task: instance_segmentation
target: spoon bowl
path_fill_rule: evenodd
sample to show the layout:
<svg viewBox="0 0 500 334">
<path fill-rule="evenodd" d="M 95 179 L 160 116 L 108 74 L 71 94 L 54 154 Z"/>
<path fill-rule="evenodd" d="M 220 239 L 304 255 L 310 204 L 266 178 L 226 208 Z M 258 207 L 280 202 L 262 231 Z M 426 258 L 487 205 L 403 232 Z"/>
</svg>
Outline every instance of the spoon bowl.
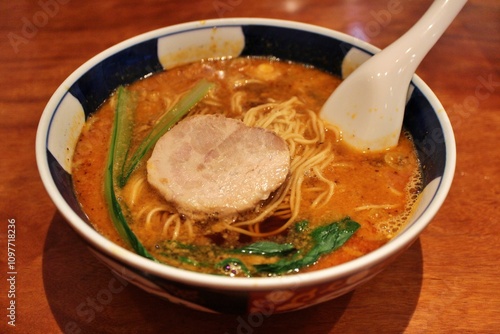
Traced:
<svg viewBox="0 0 500 334">
<path fill-rule="evenodd" d="M 402 127 L 404 113 L 410 82 L 419 64 L 458 14 L 468 0 L 436 0 L 418 22 L 400 38 L 362 64 L 347 77 L 332 94 L 321 110 L 321 116 L 340 129 L 344 141 L 362 151 L 374 151 L 383 150 L 397 145 Z"/>
</svg>

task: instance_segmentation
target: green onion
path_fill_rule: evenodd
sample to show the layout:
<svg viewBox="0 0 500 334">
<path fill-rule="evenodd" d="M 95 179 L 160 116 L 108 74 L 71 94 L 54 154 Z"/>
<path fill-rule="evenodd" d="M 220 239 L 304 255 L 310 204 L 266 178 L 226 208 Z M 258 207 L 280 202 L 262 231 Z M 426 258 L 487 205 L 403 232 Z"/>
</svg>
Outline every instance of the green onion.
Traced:
<svg viewBox="0 0 500 334">
<path fill-rule="evenodd" d="M 196 104 L 205 96 L 214 84 L 209 82 L 202 78 L 185 96 L 184 95 L 174 107 L 160 118 L 157 123 L 139 146 L 131 158 L 126 164 L 121 178 L 120 185 L 122 187 L 124 186 L 135 169 L 149 150 L 153 147 L 160 137 L 164 134 L 182 118 Z"/>
</svg>

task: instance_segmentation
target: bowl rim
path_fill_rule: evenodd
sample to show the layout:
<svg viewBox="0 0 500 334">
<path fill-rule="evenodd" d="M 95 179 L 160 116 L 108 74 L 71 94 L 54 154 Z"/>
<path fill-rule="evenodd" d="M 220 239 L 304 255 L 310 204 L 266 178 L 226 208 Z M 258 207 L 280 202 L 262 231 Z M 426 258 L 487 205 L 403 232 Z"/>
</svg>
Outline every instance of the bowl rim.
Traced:
<svg viewBox="0 0 500 334">
<path fill-rule="evenodd" d="M 47 142 L 51 122 L 59 103 L 68 92 L 69 88 L 76 81 L 88 70 L 104 59 L 120 51 L 138 43 L 163 36 L 188 30 L 205 29 L 209 27 L 219 27 L 253 25 L 261 25 L 296 29 L 328 36 L 351 44 L 361 49 L 374 53 L 379 52 L 379 48 L 357 38 L 335 30 L 306 23 L 277 19 L 240 17 L 242 18 L 226 18 L 187 22 L 153 30 L 125 40 L 99 53 L 81 65 L 63 81 L 50 98 L 41 116 L 37 130 L 35 146 L 37 166 L 46 191 L 58 210 L 74 230 L 94 248 L 106 255 L 131 267 L 163 278 L 182 283 L 201 287 L 232 291 L 281 290 L 321 284 L 349 276 L 354 273 L 366 271 L 394 255 L 406 249 L 414 242 L 429 223 L 442 205 L 450 189 L 455 169 L 456 159 L 456 144 L 451 124 L 440 102 L 433 92 L 416 74 L 412 81 L 427 99 L 434 110 L 443 130 L 447 154 L 444 172 L 433 198 L 414 223 L 401 234 L 376 250 L 354 260 L 332 267 L 310 272 L 274 277 L 262 277 L 238 278 L 200 273 L 177 268 L 149 260 L 110 241 L 81 219 L 71 208 L 61 195 L 52 177 L 47 160 Z"/>
</svg>

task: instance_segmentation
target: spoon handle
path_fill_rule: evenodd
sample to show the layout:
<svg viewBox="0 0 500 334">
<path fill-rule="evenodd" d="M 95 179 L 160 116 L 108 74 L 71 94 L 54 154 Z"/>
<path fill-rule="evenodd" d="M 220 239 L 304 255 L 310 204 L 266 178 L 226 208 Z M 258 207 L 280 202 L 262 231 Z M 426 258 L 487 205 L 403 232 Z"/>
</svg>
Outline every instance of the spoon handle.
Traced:
<svg viewBox="0 0 500 334">
<path fill-rule="evenodd" d="M 467 0 L 435 0 L 426 12 L 413 27 L 409 30 L 400 38 L 386 48 L 388 52 L 398 56 L 395 60 L 400 66 L 399 71 L 408 73 L 408 85 L 417 67 L 429 51 L 441 36 L 464 6 Z"/>
</svg>

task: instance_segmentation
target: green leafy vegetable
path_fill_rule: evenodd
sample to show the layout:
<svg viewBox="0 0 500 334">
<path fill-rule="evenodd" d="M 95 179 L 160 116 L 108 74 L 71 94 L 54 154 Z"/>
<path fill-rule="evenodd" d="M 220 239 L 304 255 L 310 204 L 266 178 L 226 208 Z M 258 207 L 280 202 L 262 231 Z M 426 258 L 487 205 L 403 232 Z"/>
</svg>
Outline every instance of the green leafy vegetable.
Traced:
<svg viewBox="0 0 500 334">
<path fill-rule="evenodd" d="M 160 137 L 164 134 L 184 116 L 196 104 L 207 94 L 214 84 L 202 79 L 185 95 L 184 95 L 174 107 L 160 118 L 157 123 L 146 137 L 141 143 L 131 158 L 127 162 L 124 167 L 123 173 L 120 182 L 120 186 L 123 187 L 127 182 L 129 178 L 137 166 L 149 150 L 153 147 Z"/>
<path fill-rule="evenodd" d="M 252 244 L 247 245 L 243 247 L 235 249 L 231 251 L 232 253 L 253 254 L 267 256 L 272 256 L 285 255 L 297 249 L 290 243 L 281 244 L 269 241 L 259 241 L 261 242 L 256 242 Z"/>
<path fill-rule="evenodd" d="M 255 265 L 257 272 L 264 272 L 274 274 L 279 274 L 295 270 L 314 264 L 320 257 L 320 256 L 331 252 L 342 246 L 356 231 L 360 226 L 357 222 L 353 221 L 349 218 L 345 218 L 338 222 L 316 228 L 311 232 L 310 236 L 312 237 L 313 246 L 302 258 L 282 259 L 274 263 Z"/>
<path fill-rule="evenodd" d="M 222 269 L 225 274 L 232 276 L 242 275 L 246 276 L 272 274 L 277 275 L 295 271 L 313 264 L 318 261 L 321 256 L 332 252 L 341 247 L 356 231 L 360 227 L 358 223 L 347 217 L 339 221 L 318 227 L 310 231 L 308 221 L 297 222 L 287 237 L 288 242 L 278 243 L 270 241 L 260 241 L 235 249 L 230 249 L 219 246 L 186 244 L 169 240 L 164 243 L 160 254 L 177 261 L 199 267 L 216 269 L 215 273 Z M 245 264 L 249 255 L 267 257 L 266 262 L 273 261 L 269 263 L 253 265 Z M 214 262 L 212 260 L 221 258 L 225 260 Z M 270 257 L 278 257 L 277 261 Z M 237 253 L 240 257 L 234 257 Z"/>
<path fill-rule="evenodd" d="M 179 256 L 178 259 L 180 262 L 188 264 L 194 266 L 198 267 L 203 266 L 202 264 L 197 261 L 194 260 L 188 257 L 183 256 Z"/>
<path fill-rule="evenodd" d="M 303 232 L 308 228 L 309 224 L 310 223 L 306 220 L 302 220 L 304 221 L 300 221 L 296 223 L 295 222 L 294 229 L 297 232 Z"/>
<path fill-rule="evenodd" d="M 356 222 L 349 218 L 345 218 L 338 222 L 325 226 L 319 227 L 312 231 L 311 235 L 315 244 L 314 251 L 319 254 L 322 254 L 333 251 L 337 249 L 345 243 L 357 230 L 361 226 Z"/>
<path fill-rule="evenodd" d="M 104 182 L 104 193 L 110 215 L 114 225 L 120 235 L 138 254 L 154 260 L 153 258 L 138 239 L 130 228 L 126 220 L 125 215 L 115 193 L 118 181 L 118 175 L 121 175 L 122 168 L 127 154 L 131 136 L 132 117 L 131 115 L 133 107 L 132 103 L 130 103 L 132 98 L 125 88 L 119 87 L 117 94 L 117 104 L 111 137 L 111 141 L 108 156 Z"/>
<path fill-rule="evenodd" d="M 114 182 L 119 183 L 128 154 L 132 136 L 134 112 L 136 105 L 135 97 L 124 87 L 120 86 L 117 90 L 117 102 L 116 106 L 110 153 L 113 159 L 113 174 L 115 179 Z"/>
</svg>

